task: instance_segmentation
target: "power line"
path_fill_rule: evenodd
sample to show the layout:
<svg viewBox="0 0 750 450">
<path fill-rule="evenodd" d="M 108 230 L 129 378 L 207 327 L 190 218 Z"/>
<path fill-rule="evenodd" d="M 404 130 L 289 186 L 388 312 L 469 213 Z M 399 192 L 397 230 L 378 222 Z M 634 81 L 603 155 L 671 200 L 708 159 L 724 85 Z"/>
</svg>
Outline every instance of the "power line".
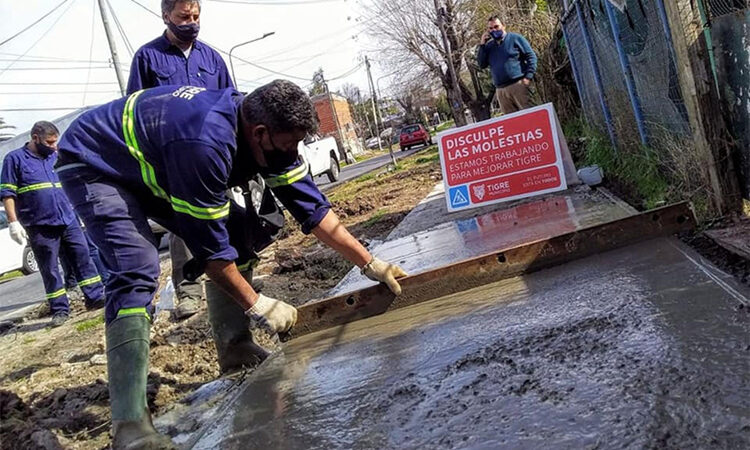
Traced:
<svg viewBox="0 0 750 450">
<path fill-rule="evenodd" d="M 93 82 L 89 83 L 77 82 L 0 82 L 0 85 L 14 86 L 18 85 L 29 86 L 56 86 L 65 85 L 78 86 L 87 84 L 92 85 L 116 85 L 116 82 Z"/>
<path fill-rule="evenodd" d="M 147 11 L 153 15 L 159 18 L 161 18 L 161 16 L 157 13 L 149 8 L 145 6 L 136 0 L 129 0 L 134 3 L 143 9 Z"/>
<path fill-rule="evenodd" d="M 86 70 L 90 68 L 87 66 L 80 67 L 33 67 L 11 68 L 3 69 L 0 73 L 1 74 L 6 71 L 29 71 L 52 70 Z M 111 66 L 107 65 L 103 66 L 93 66 L 89 69 L 111 69 Z"/>
<path fill-rule="evenodd" d="M 62 63 L 71 62 L 80 62 L 84 63 L 93 62 L 108 63 L 108 60 L 83 60 L 60 57 L 47 56 L 31 55 L 24 55 L 16 53 L 0 52 L 0 57 L 4 56 L 17 57 L 22 57 L 23 61 L 20 62 L 47 62 L 54 63 L 58 62 Z"/>
<path fill-rule="evenodd" d="M 37 59 L 33 58 L 29 59 L 23 58 L 17 62 L 24 63 L 30 63 L 28 64 L 37 63 L 61 64 L 74 63 L 92 63 L 107 64 L 110 62 L 106 60 L 93 60 L 79 59 L 59 60 L 55 60 Z M 0 58 L 0 62 L 8 62 L 18 60 L 15 58 Z"/>
<path fill-rule="evenodd" d="M 18 57 L 16 61 L 21 58 L 25 56 L 30 51 L 55 27 L 62 17 L 69 11 L 71 7 L 75 2 L 74 0 L 69 3 L 69 4 L 64 11 L 60 14 L 46 31 L 20 56 Z M 15 60 L 0 71 L 0 75 L 1 75 L 11 68 L 15 64 Z M 64 3 L 68 0 L 66 0 L 62 3 Z"/>
<path fill-rule="evenodd" d="M 37 24 L 54 12 L 69 0 L 64 0 L 56 6 L 51 10 L 35 21 L 15 34 L 1 42 L 0 41 L 0 46 L 1 46 L 23 33 Z"/>
<path fill-rule="evenodd" d="M 354 73 L 360 68 L 361 68 L 364 63 L 361 62 L 345 73 L 340 75 L 339 76 L 328 79 L 325 81 L 334 81 L 340 79 L 345 78 Z"/>
<path fill-rule="evenodd" d="M 111 13 L 116 26 L 125 44 L 126 49 L 129 53 L 132 59 L 134 51 L 132 46 L 119 20 L 116 15 L 114 10 L 109 0 L 105 0 L 109 9 L 110 13 Z"/>
<path fill-rule="evenodd" d="M 217 3 L 227 3 L 234 4 L 255 5 L 274 6 L 297 5 L 301 5 L 336 2 L 341 0 L 272 0 L 268 1 L 250 0 L 243 1 L 241 0 L 208 0 Z"/>
<path fill-rule="evenodd" d="M 91 21 L 90 40 L 90 44 L 89 61 L 93 56 L 93 50 L 94 44 L 96 16 L 97 2 L 96 0 L 92 0 L 92 14 Z M 90 77 L 91 73 L 91 63 L 89 63 L 89 69 L 87 73 L 86 82 L 83 95 L 82 104 L 85 104 L 86 99 L 86 95 L 89 88 Z"/>
<path fill-rule="evenodd" d="M 71 110 L 77 110 L 86 108 L 90 106 L 96 106 L 97 105 L 89 105 L 89 106 L 63 107 L 52 107 L 30 108 L 4 108 L 0 109 L 0 112 L 16 112 L 37 111 L 48 111 Z"/>
<path fill-rule="evenodd" d="M 89 93 L 93 94 L 118 93 L 120 92 L 117 90 L 99 91 L 84 91 L 56 91 L 22 92 L 0 92 L 0 95 L 52 95 L 75 94 L 82 94 Z"/>
<path fill-rule="evenodd" d="M 333 48 L 337 47 L 341 44 L 339 42 L 332 47 L 320 53 L 310 56 L 306 56 L 304 60 L 296 63 L 294 66 L 290 66 L 279 70 L 282 72 L 285 72 L 295 67 L 306 63 L 322 55 L 329 53 Z M 252 82 L 256 82 L 256 83 L 260 81 L 268 78 L 273 75 L 265 75 L 250 81 Z M 299 58 L 294 58 L 297 59 Z"/>
</svg>

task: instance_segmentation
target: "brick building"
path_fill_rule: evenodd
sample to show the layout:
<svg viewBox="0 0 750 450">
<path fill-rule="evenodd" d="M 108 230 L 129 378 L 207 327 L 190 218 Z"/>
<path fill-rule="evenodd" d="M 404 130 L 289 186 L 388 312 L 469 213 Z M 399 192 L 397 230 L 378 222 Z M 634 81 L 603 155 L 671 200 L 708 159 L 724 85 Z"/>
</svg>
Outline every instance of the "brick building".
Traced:
<svg viewBox="0 0 750 450">
<path fill-rule="evenodd" d="M 334 93 L 331 94 L 325 93 L 324 94 L 314 95 L 311 99 L 315 107 L 319 122 L 319 134 L 323 136 L 332 136 L 336 138 L 339 149 L 345 149 L 352 154 L 356 155 L 363 152 L 363 148 L 359 138 L 355 130 L 355 126 L 347 99 Z M 336 120 L 337 119 L 341 133 L 340 137 L 336 125 Z M 345 155 L 341 154 L 343 160 Z M 341 141 L 343 138 L 343 146 Z"/>
</svg>

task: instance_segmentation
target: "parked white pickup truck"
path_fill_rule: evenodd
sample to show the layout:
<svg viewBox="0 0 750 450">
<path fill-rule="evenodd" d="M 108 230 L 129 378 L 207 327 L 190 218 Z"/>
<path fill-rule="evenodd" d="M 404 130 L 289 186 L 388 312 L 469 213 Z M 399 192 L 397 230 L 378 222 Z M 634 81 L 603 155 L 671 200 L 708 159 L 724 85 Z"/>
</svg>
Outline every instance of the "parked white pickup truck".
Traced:
<svg viewBox="0 0 750 450">
<path fill-rule="evenodd" d="M 331 182 L 338 180 L 340 171 L 339 158 L 339 153 L 336 141 L 334 137 L 321 138 L 316 135 L 310 135 L 298 144 L 298 151 L 308 165 L 310 170 L 310 174 L 314 177 L 325 173 Z"/>
</svg>

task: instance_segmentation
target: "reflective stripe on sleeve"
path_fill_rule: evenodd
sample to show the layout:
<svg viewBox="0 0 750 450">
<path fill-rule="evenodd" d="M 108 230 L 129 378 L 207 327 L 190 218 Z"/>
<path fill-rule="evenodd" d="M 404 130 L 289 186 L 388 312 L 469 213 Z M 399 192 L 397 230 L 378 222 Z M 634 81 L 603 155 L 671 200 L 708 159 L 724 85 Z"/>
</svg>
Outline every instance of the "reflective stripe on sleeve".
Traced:
<svg viewBox="0 0 750 450">
<path fill-rule="evenodd" d="M 291 185 L 295 182 L 300 180 L 306 176 L 308 172 L 308 164 L 303 160 L 301 165 L 284 174 L 273 177 L 263 178 L 269 187 L 274 188 L 281 186 Z"/>
<path fill-rule="evenodd" d="M 0 184 L 0 189 L 9 189 L 13 191 L 15 191 L 18 189 L 16 185 L 7 183 L 2 183 L 4 184 Z"/>
</svg>

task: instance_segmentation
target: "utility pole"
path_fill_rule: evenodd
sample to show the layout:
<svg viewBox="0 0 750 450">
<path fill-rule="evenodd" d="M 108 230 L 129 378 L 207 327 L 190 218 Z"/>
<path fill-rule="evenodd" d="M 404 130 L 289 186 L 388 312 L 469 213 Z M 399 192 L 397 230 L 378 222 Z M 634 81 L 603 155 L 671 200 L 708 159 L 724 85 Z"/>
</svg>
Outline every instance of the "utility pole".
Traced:
<svg viewBox="0 0 750 450">
<path fill-rule="evenodd" d="M 454 115 L 454 119 L 457 126 L 465 125 L 465 117 L 461 108 L 462 102 L 460 95 L 460 89 L 457 76 L 454 65 L 453 56 L 453 52 L 450 45 L 445 28 L 445 16 L 446 12 L 444 8 L 440 6 L 438 0 L 433 0 L 437 14 L 438 24 L 441 34 L 444 50 L 446 54 L 448 75 L 451 80 L 451 95 L 448 95 Z"/>
<path fill-rule="evenodd" d="M 377 97 L 371 73 L 371 68 L 369 58 L 365 55 L 365 64 L 367 72 L 368 82 L 370 88 L 372 105 L 375 125 L 378 141 L 378 147 L 382 152 L 382 147 L 378 125 L 379 112 L 377 106 Z M 389 142 L 389 152 L 393 166 L 398 167 L 392 147 L 392 138 L 388 136 Z M 383 125 L 381 120 L 381 126 Z"/>
<path fill-rule="evenodd" d="M 112 59 L 121 93 L 124 97 L 126 93 L 126 84 L 122 73 L 120 64 L 114 39 L 110 29 L 109 23 L 105 7 L 104 6 L 104 0 L 98 0 L 99 9 L 101 13 L 102 20 L 109 45 Z"/>
</svg>

